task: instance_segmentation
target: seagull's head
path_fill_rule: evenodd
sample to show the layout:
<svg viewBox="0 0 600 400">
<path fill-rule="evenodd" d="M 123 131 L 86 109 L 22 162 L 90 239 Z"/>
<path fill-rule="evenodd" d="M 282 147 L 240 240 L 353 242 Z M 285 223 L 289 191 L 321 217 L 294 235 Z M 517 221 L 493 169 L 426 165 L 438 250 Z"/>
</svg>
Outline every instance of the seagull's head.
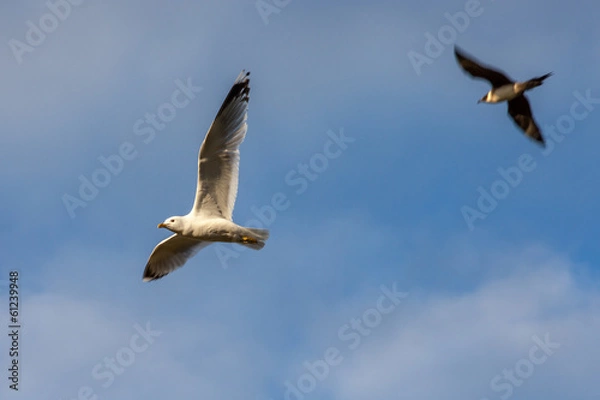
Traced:
<svg viewBox="0 0 600 400">
<path fill-rule="evenodd" d="M 488 93 L 486 93 L 482 98 L 477 101 L 478 104 L 484 102 L 484 103 L 487 102 L 488 97 Z"/>
<path fill-rule="evenodd" d="M 157 226 L 159 228 L 165 228 L 175 233 L 180 233 L 183 229 L 183 224 L 182 217 L 177 216 L 173 216 L 168 218 Z"/>
</svg>

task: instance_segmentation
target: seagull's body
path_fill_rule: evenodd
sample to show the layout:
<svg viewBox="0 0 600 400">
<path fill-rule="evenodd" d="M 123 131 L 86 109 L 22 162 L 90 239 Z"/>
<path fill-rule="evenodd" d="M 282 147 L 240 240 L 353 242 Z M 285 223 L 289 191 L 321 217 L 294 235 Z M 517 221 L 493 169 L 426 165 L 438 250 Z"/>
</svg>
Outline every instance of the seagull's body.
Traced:
<svg viewBox="0 0 600 400">
<path fill-rule="evenodd" d="M 180 267 L 200 250 L 214 242 L 227 242 L 238 243 L 256 250 L 263 248 L 270 232 L 264 229 L 242 227 L 232 222 L 232 214 L 238 187 L 239 155 L 239 147 L 245 136 L 247 129 L 246 119 L 249 96 L 249 73 L 242 71 L 235 82 L 207 133 L 199 152 L 198 173 L 198 181 L 195 200 L 191 211 L 186 216 L 172 216 L 157 226 L 171 230 L 174 234 L 157 245 L 151 254 L 144 271 L 143 280 L 148 281 L 158 279 Z"/>
<path fill-rule="evenodd" d="M 541 85 L 545 79 L 552 75 L 551 73 L 522 82 L 516 82 L 509 78 L 502 72 L 493 69 L 480 63 L 473 58 L 468 56 L 455 45 L 455 56 L 461 68 L 473 77 L 487 79 L 493 87 L 477 102 L 492 103 L 508 101 L 508 113 L 525 134 L 542 145 L 544 145 L 544 140 L 538 127 L 533 117 L 529 103 L 524 93 L 529 90 Z"/>
</svg>

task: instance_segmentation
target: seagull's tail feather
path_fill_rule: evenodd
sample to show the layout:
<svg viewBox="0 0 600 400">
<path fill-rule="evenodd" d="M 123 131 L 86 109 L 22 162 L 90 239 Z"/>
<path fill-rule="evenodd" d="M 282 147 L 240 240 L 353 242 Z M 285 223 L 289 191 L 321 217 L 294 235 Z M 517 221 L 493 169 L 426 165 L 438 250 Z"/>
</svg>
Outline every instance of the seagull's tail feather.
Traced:
<svg viewBox="0 0 600 400">
<path fill-rule="evenodd" d="M 547 78 L 554 74 L 551 72 L 542 76 L 533 78 L 526 82 L 526 90 L 528 90 L 536 87 L 542 85 L 543 81 Z"/>
<path fill-rule="evenodd" d="M 255 250 L 259 250 L 263 248 L 267 239 L 269 238 L 269 231 L 265 229 L 253 228 L 245 228 L 247 235 L 243 237 L 240 243 L 245 246 Z"/>
</svg>

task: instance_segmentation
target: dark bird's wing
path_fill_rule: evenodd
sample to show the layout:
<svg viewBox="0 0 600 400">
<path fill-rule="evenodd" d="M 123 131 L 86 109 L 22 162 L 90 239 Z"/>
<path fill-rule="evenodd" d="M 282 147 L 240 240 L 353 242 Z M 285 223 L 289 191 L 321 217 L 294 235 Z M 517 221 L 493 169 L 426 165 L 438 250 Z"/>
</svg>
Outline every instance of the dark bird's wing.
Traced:
<svg viewBox="0 0 600 400">
<path fill-rule="evenodd" d="M 199 251 L 212 243 L 193 239 L 176 234 L 160 242 L 154 249 L 150 256 L 144 271 L 143 277 L 143 281 L 146 282 L 158 279 L 164 276 L 185 264 L 187 260 L 195 255 Z"/>
<path fill-rule="evenodd" d="M 508 102 L 508 113 L 519 127 L 524 131 L 527 136 L 536 141 L 543 146 L 545 146 L 544 140 L 538 127 L 532 115 L 531 109 L 528 100 L 524 95 L 521 95 L 509 101 Z"/>
<path fill-rule="evenodd" d="M 476 78 L 482 78 L 488 80 L 494 88 L 513 83 L 511 79 L 501 72 L 493 69 L 480 63 L 473 58 L 468 56 L 455 45 L 455 56 L 459 64 L 467 73 Z"/>
</svg>

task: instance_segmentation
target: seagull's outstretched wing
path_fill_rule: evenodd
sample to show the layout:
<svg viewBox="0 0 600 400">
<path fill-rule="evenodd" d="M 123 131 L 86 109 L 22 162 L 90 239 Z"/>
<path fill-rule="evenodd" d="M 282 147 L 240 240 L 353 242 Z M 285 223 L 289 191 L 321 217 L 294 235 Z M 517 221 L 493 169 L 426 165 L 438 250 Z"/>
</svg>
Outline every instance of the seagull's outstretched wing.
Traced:
<svg viewBox="0 0 600 400">
<path fill-rule="evenodd" d="M 192 212 L 206 216 L 220 217 L 231 220 L 238 187 L 239 157 L 239 147 L 245 136 L 247 129 L 246 121 L 250 87 L 249 86 L 249 72 L 242 71 L 234 83 L 211 126 L 208 131 L 199 151 L 198 176 L 197 190 Z"/>
<path fill-rule="evenodd" d="M 160 242 L 154 249 L 150 256 L 145 268 L 142 281 L 146 282 L 158 279 L 164 276 L 185 264 L 188 259 L 194 256 L 197 252 L 211 244 L 211 242 L 200 241 L 175 234 Z"/>
<path fill-rule="evenodd" d="M 533 117 L 529 103 L 525 95 L 520 95 L 508 102 L 508 113 L 514 121 L 525 133 L 528 136 L 543 146 L 545 146 L 544 140 L 538 127 Z"/>
<path fill-rule="evenodd" d="M 512 80 L 503 73 L 478 62 L 472 57 L 466 55 L 462 50 L 455 46 L 455 56 L 460 66 L 473 77 L 487 79 L 493 87 L 498 87 L 512 83 Z"/>
</svg>

